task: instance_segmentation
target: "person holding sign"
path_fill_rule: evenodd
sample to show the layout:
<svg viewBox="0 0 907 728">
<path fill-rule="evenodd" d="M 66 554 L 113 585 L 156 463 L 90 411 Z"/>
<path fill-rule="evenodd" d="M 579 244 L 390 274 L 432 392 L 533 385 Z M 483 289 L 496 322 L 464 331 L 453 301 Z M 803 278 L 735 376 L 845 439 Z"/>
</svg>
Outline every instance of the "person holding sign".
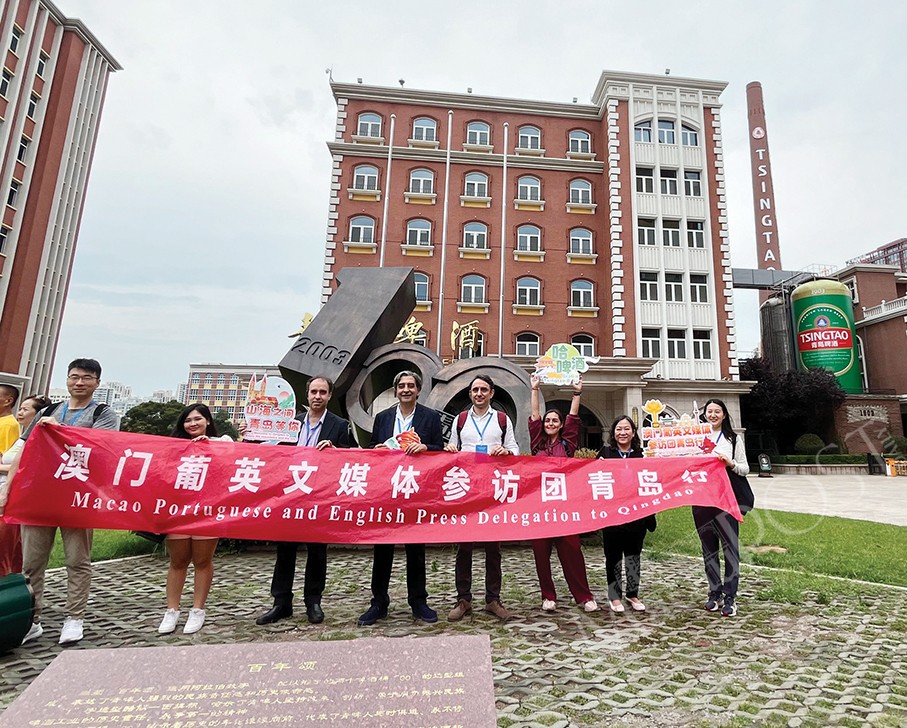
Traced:
<svg viewBox="0 0 907 728">
<path fill-rule="evenodd" d="M 558 604 L 551 569 L 551 550 L 555 546 L 570 591 L 576 601 L 588 612 L 596 611 L 598 607 L 589 587 L 579 534 L 556 538 L 536 539 L 531 542 L 542 595 L 542 610 L 554 611 Z M 539 394 L 540 380 L 534 373 L 531 377 L 531 414 L 529 420 L 532 453 L 537 456 L 552 457 L 572 457 L 577 448 L 580 429 L 579 411 L 582 388 L 582 378 L 578 375 L 573 390 L 570 411 L 565 421 L 559 409 L 546 410 L 543 420 L 540 414 Z"/>
<path fill-rule="evenodd" d="M 499 457 L 519 454 L 519 448 L 514 435 L 512 423 L 505 413 L 494 410 L 491 406 L 495 391 L 492 379 L 486 375 L 477 375 L 470 384 L 469 395 L 473 406 L 459 414 L 454 423 L 450 439 L 445 449 L 450 452 L 463 451 L 481 453 Z M 500 541 L 483 543 L 485 554 L 486 611 L 505 621 L 513 615 L 501 602 L 500 593 L 502 578 Z M 455 569 L 457 603 L 448 616 L 449 621 L 457 621 L 472 611 L 472 555 L 475 543 L 458 543 Z"/>
<path fill-rule="evenodd" d="M 693 517 L 701 543 L 705 569 L 710 591 L 704 608 L 710 612 L 721 611 L 723 616 L 732 617 L 737 613 L 736 601 L 739 579 L 739 522 L 728 513 L 715 507 L 692 506 Z M 749 489 L 744 477 L 750 472 L 743 443 L 734 431 L 726 405 L 722 400 L 712 398 L 705 403 L 704 418 L 711 426 L 711 435 L 704 448 L 720 459 L 727 469 L 732 485 L 737 478 L 743 479 L 744 488 Z M 720 569 L 719 546 L 724 553 L 725 565 L 723 582 Z M 742 512 L 752 507 L 751 490 L 749 504 L 740 503 Z"/>
<path fill-rule="evenodd" d="M 421 377 L 414 371 L 402 371 L 395 376 L 393 384 L 398 405 L 384 410 L 375 417 L 369 448 L 400 450 L 408 455 L 416 455 L 429 451 L 440 451 L 444 448 L 440 417 L 436 411 L 417 403 L 422 386 Z M 369 609 L 358 618 L 358 626 L 369 626 L 387 617 L 390 600 L 388 592 L 394 556 L 394 544 L 375 544 L 371 583 L 373 597 Z M 408 601 L 415 619 L 428 623 L 437 623 L 437 612 L 427 605 L 425 544 L 405 544 Z"/>
<path fill-rule="evenodd" d="M 183 630 L 183 634 L 192 634 L 199 631 L 205 623 L 205 604 L 214 577 L 213 557 L 218 543 L 218 537 L 178 534 L 168 534 L 165 540 L 169 557 L 169 564 L 166 581 L 166 593 L 167 607 L 158 629 L 158 634 L 171 634 L 175 629 L 180 616 L 180 601 L 190 561 L 194 568 L 193 601 Z M 209 407 L 201 402 L 185 407 L 178 417 L 170 437 L 200 441 L 212 439 L 232 441 L 229 435 L 219 436 Z"/>
<path fill-rule="evenodd" d="M 629 523 L 602 528 L 610 609 L 617 614 L 625 611 L 622 601 L 624 595 L 621 582 L 621 571 L 626 571 L 626 597 L 632 609 L 639 612 L 645 611 L 646 607 L 638 597 L 641 569 L 641 554 L 646 532 L 656 530 L 656 520 L 654 514 Z M 620 458 L 643 458 L 642 447 L 635 422 L 627 415 L 621 415 L 611 424 L 609 444 L 604 446 L 598 453 L 599 459 Z"/>
</svg>

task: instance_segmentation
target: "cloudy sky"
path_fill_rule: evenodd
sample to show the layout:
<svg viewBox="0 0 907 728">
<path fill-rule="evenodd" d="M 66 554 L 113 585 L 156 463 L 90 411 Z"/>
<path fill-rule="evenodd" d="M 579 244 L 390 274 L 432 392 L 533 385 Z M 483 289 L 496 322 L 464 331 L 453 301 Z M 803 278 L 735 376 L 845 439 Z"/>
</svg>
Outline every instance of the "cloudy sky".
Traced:
<svg viewBox="0 0 907 728">
<path fill-rule="evenodd" d="M 763 82 L 784 268 L 842 264 L 849 258 L 907 234 L 903 211 L 907 195 L 904 79 L 907 71 L 902 32 L 907 25 L 907 3 L 818 0 L 768 3 L 650 2 L 501 0 L 479 4 L 282 0 L 56 0 L 64 14 L 82 19 L 125 69 L 110 79 L 58 352 L 53 386 L 61 386 L 67 359 L 94 355 L 103 363 L 105 379 L 125 382 L 141 395 L 186 380 L 189 362 L 272 363 L 280 360 L 303 313 L 318 308 L 330 175 L 327 141 L 334 134 L 335 108 L 324 69 L 332 67 L 334 80 L 394 86 L 403 77 L 408 87 L 557 101 L 589 100 L 602 69 L 726 80 L 722 111 L 733 265 L 756 265 L 745 99 L 746 82 Z M 755 292 L 736 293 L 739 350 L 745 355 L 758 344 Z"/>
</svg>

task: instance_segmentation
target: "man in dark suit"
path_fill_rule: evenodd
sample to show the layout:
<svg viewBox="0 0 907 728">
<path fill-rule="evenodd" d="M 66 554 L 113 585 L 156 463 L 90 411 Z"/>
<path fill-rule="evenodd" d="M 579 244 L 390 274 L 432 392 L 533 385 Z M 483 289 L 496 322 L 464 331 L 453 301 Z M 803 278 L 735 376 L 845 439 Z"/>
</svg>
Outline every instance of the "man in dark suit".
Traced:
<svg viewBox="0 0 907 728">
<path fill-rule="evenodd" d="M 401 371 L 394 379 L 394 392 L 399 404 L 379 413 L 375 418 L 369 448 L 388 448 L 387 442 L 408 431 L 414 431 L 419 437 L 420 442 L 408 442 L 402 437 L 401 450 L 408 455 L 416 455 L 428 451 L 440 451 L 444 448 L 440 417 L 436 411 L 417 403 L 422 384 L 421 377 L 413 371 Z M 386 618 L 390 601 L 388 591 L 394 555 L 394 544 L 375 545 L 371 584 L 373 596 L 370 608 L 357 620 L 360 626 L 373 625 L 377 620 Z M 431 624 L 437 621 L 437 613 L 427 605 L 425 558 L 425 544 L 406 544 L 408 602 L 412 610 L 414 618 Z"/>
<path fill-rule="evenodd" d="M 302 423 L 298 447 L 313 447 L 319 450 L 334 447 L 346 448 L 355 446 L 350 430 L 349 422 L 326 410 L 333 392 L 333 382 L 325 376 L 314 376 L 307 384 L 308 412 L 296 418 Z M 271 586 L 271 593 L 274 600 L 274 606 L 256 620 L 257 625 L 265 625 L 292 616 L 293 587 L 298 543 L 292 542 L 278 542 L 276 559 Z M 324 620 L 321 599 L 326 583 L 327 563 L 327 544 L 306 543 L 307 554 L 304 583 L 304 600 L 308 621 L 316 625 Z"/>
</svg>

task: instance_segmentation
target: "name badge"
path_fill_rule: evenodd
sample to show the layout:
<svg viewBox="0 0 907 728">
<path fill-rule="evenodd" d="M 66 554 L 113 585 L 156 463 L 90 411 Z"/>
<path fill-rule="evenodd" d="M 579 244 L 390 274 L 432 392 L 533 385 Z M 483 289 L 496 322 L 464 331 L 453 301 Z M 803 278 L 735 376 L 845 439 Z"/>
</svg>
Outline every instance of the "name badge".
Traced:
<svg viewBox="0 0 907 728">
<path fill-rule="evenodd" d="M 488 445 L 486 444 L 477 444 L 475 450 L 476 453 L 488 454 Z"/>
</svg>

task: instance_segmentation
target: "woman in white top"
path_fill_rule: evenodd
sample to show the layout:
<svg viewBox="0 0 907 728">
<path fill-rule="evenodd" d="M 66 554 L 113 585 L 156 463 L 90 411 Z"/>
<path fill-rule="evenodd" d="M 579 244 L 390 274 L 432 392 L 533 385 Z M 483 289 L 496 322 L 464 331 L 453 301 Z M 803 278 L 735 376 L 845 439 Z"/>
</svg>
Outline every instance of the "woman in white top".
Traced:
<svg viewBox="0 0 907 728">
<path fill-rule="evenodd" d="M 739 580 L 739 523 L 733 516 L 718 508 L 695 505 L 692 509 L 694 521 L 701 541 L 705 570 L 709 586 L 709 596 L 704 608 L 711 612 L 721 611 L 722 615 L 731 617 L 737 614 L 736 599 Z M 749 471 L 743 443 L 734 431 L 726 405 L 719 399 L 709 399 L 705 404 L 704 418 L 711 426 L 712 454 L 720 459 L 729 471 L 745 477 Z M 719 547 L 723 551 L 725 561 L 723 581 L 720 572 Z"/>
<path fill-rule="evenodd" d="M 193 604 L 182 633 L 191 634 L 200 630 L 205 623 L 205 604 L 213 579 L 213 557 L 218 541 L 217 537 L 177 534 L 168 534 L 165 538 L 170 559 L 166 584 L 167 608 L 157 631 L 161 634 L 168 634 L 174 631 L 180 616 L 180 601 L 190 561 L 194 567 Z M 197 403 L 185 408 L 179 416 L 171 436 L 184 439 L 199 440 L 216 439 L 232 441 L 229 436 L 219 437 L 209 408 L 205 404 Z"/>
</svg>

